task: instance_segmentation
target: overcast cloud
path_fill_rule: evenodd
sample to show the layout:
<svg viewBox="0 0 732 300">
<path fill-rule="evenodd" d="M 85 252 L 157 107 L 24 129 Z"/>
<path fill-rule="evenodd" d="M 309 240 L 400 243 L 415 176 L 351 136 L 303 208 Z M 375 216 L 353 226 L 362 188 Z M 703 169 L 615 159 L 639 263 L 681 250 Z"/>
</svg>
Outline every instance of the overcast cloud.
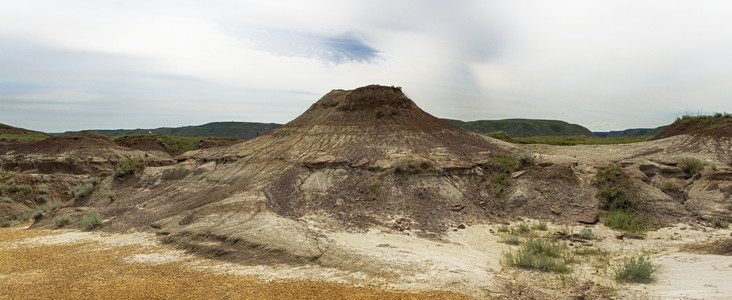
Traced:
<svg viewBox="0 0 732 300">
<path fill-rule="evenodd" d="M 331 89 L 350 89 L 374 83 L 400 86 L 421 108 L 438 117 L 466 120 L 513 118 L 560 119 L 599 131 L 666 125 L 683 113 L 732 112 L 732 34 L 732 5 L 727 1 L 370 1 L 108 1 L 90 0 L 44 1 L 0 1 L 0 123 L 50 132 L 96 128 L 140 128 L 193 125 L 216 121 L 289 122 Z"/>
</svg>

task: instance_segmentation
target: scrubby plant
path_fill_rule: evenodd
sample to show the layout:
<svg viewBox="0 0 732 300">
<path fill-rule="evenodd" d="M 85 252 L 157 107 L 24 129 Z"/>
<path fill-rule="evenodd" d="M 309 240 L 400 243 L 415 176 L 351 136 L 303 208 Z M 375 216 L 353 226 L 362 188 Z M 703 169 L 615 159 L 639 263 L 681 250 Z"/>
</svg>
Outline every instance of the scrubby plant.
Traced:
<svg viewBox="0 0 732 300">
<path fill-rule="evenodd" d="M 30 185 L 26 184 L 19 184 L 19 185 L 12 182 L 12 183 L 9 188 L 9 191 L 15 193 L 19 195 L 26 195 L 31 193 L 32 192 L 32 188 Z"/>
<path fill-rule="evenodd" d="M 508 233 L 510 229 L 508 226 L 504 225 L 499 225 L 497 231 L 500 233 Z"/>
<path fill-rule="evenodd" d="M 591 229 L 587 228 L 583 228 L 578 235 L 579 238 L 581 239 L 588 240 L 592 240 L 596 238 L 595 234 L 594 233 Z"/>
<path fill-rule="evenodd" d="M 99 212 L 95 211 L 89 211 L 82 216 L 82 223 L 87 230 L 90 230 L 100 225 L 103 219 L 101 214 Z"/>
<path fill-rule="evenodd" d="M 725 229 L 729 227 L 729 222 L 725 221 L 725 220 L 715 217 L 710 221 L 710 225 L 711 223 L 712 227 L 717 228 Z"/>
<path fill-rule="evenodd" d="M 45 195 L 49 194 L 49 191 L 47 187 L 39 187 L 41 188 L 37 188 L 36 191 L 40 194 Z"/>
<path fill-rule="evenodd" d="M 549 242 L 537 239 L 529 239 L 515 252 L 508 252 L 504 253 L 503 263 L 512 266 L 528 269 L 536 269 L 545 272 L 568 273 L 571 269 L 569 264 L 573 262 L 574 258 L 573 254 L 569 253 L 564 246 L 556 242 Z"/>
<path fill-rule="evenodd" d="M 68 214 L 63 214 L 65 215 L 62 215 L 54 217 L 53 221 L 56 226 L 60 228 L 65 226 L 66 225 L 70 222 L 71 218 Z"/>
<path fill-rule="evenodd" d="M 428 159 L 419 157 L 404 157 L 402 158 L 396 159 L 393 165 L 393 169 L 395 173 L 416 173 L 428 171 L 434 168 L 434 162 Z"/>
<path fill-rule="evenodd" d="M 693 175 L 704 169 L 705 165 L 701 160 L 691 157 L 682 157 L 678 162 L 676 166 L 680 168 L 685 172 L 691 175 Z"/>
<path fill-rule="evenodd" d="M 528 223 L 522 223 L 518 225 L 518 232 L 521 234 L 525 234 L 530 232 L 531 230 L 531 229 Z"/>
<path fill-rule="evenodd" d="M 92 183 L 90 184 L 95 185 L 101 181 L 101 177 L 94 175 L 93 175 L 86 179 L 87 184 L 88 183 Z"/>
<path fill-rule="evenodd" d="M 84 183 L 80 183 L 70 186 L 68 189 L 67 194 L 72 197 L 77 198 L 75 197 L 80 197 L 88 195 L 93 191 L 94 186 L 92 183 L 86 182 L 82 182 Z"/>
<path fill-rule="evenodd" d="M 548 228 L 547 222 L 542 220 L 540 220 L 536 226 L 535 228 L 542 231 L 546 231 Z"/>
<path fill-rule="evenodd" d="M 112 190 L 108 190 L 106 194 L 106 196 L 111 200 L 109 201 L 114 201 L 116 198 L 116 191 Z"/>
<path fill-rule="evenodd" d="M 12 198 L 5 196 L 1 198 L 1 201 L 7 203 L 12 203 L 14 202 Z"/>
<path fill-rule="evenodd" d="M 4 217 L 1 217 L 0 215 L 0 227 L 9 227 L 11 222 Z"/>
<path fill-rule="evenodd" d="M 48 196 L 41 194 L 43 195 L 38 195 L 38 197 L 36 199 L 36 204 L 42 205 L 48 202 Z"/>
<path fill-rule="evenodd" d="M 50 182 L 50 175 L 46 174 L 42 174 L 44 175 L 41 175 L 41 182 L 46 183 Z"/>
<path fill-rule="evenodd" d="M 141 173 L 145 166 L 145 163 L 140 160 L 126 159 L 119 162 L 115 167 L 115 177 L 122 177 L 133 174 L 137 176 Z"/>
<path fill-rule="evenodd" d="M 13 171 L 12 171 L 1 169 L 0 170 L 0 179 L 2 179 L 10 177 L 15 174 L 14 173 Z"/>
<path fill-rule="evenodd" d="M 513 245 L 518 245 L 520 244 L 520 240 L 518 235 L 514 234 L 509 234 L 504 237 L 504 241 L 506 244 Z"/>
<path fill-rule="evenodd" d="M 668 180 L 670 181 L 666 181 L 661 185 L 661 189 L 664 191 L 675 192 L 679 192 L 681 189 L 681 185 L 680 185 L 674 181 L 672 181 Z"/>
<path fill-rule="evenodd" d="M 608 214 L 603 220 L 603 224 L 608 227 L 624 231 L 639 233 L 645 232 L 648 228 L 648 223 L 643 217 L 631 212 L 624 210 L 619 210 L 611 210 Z"/>
<path fill-rule="evenodd" d="M 630 185 L 623 176 L 624 176 L 622 167 L 614 164 L 607 167 L 601 168 L 597 168 L 596 180 L 598 185 L 598 193 L 597 195 L 600 200 L 600 205 L 602 209 L 610 210 L 614 210 L 618 209 L 623 210 L 635 210 L 637 203 L 635 196 L 630 191 Z"/>
<path fill-rule="evenodd" d="M 519 164 L 521 168 L 529 166 L 533 166 L 535 164 L 535 160 L 532 153 L 526 152 L 521 152 L 517 154 L 516 153 L 516 158 L 519 162 Z"/>
<path fill-rule="evenodd" d="M 653 264 L 648 257 L 640 256 L 636 257 L 632 257 L 624 259 L 623 265 L 615 269 L 616 280 L 620 282 L 649 283 L 653 281 L 653 273 L 658 270 L 658 266 Z"/>
</svg>

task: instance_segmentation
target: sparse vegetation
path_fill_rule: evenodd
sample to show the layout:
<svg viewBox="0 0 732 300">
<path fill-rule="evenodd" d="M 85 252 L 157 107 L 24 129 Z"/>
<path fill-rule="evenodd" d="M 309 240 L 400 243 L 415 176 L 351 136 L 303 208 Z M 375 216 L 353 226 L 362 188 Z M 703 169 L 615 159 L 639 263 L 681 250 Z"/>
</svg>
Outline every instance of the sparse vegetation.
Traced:
<svg viewBox="0 0 732 300">
<path fill-rule="evenodd" d="M 630 211 L 635 209 L 637 204 L 636 198 L 630 191 L 630 185 L 624 177 L 623 170 L 620 166 L 614 164 L 607 167 L 601 168 L 597 168 L 596 180 L 598 185 L 598 196 L 600 199 L 600 208 L 608 210 L 626 210 Z"/>
<path fill-rule="evenodd" d="M 145 165 L 143 161 L 130 159 L 126 159 L 119 162 L 115 167 L 115 177 L 122 177 L 133 174 L 137 176 L 141 173 Z"/>
<path fill-rule="evenodd" d="M 711 226 L 715 228 L 718 228 L 725 229 L 729 227 L 729 222 L 719 218 L 715 217 L 710 221 Z"/>
<path fill-rule="evenodd" d="M 491 177 L 491 191 L 494 196 L 500 198 L 505 197 L 505 191 L 509 183 L 510 178 L 510 174 L 523 168 L 534 164 L 533 154 L 526 152 L 514 155 L 503 153 L 493 156 L 488 164 L 488 168 L 490 168 L 493 173 Z"/>
<path fill-rule="evenodd" d="M 12 171 L 1 169 L 0 170 L 0 179 L 2 179 L 10 177 L 15 174 L 14 173 L 13 171 Z"/>
<path fill-rule="evenodd" d="M 532 231 L 528 223 L 520 223 L 518 227 L 518 232 L 521 234 L 526 234 Z"/>
<path fill-rule="evenodd" d="M 607 216 L 603 220 L 603 224 L 608 227 L 624 231 L 639 233 L 645 232 L 648 228 L 648 223 L 643 217 L 631 212 L 624 210 L 616 209 L 610 211 Z"/>
<path fill-rule="evenodd" d="M 71 218 L 68 214 L 63 214 L 65 215 L 62 215 L 54 217 L 53 221 L 56 226 L 60 228 L 65 226 L 66 225 L 70 222 Z"/>
<path fill-rule="evenodd" d="M 509 226 L 504 225 L 500 225 L 499 227 L 498 225 L 497 231 L 500 233 L 508 233 L 510 229 Z"/>
<path fill-rule="evenodd" d="M 49 137 L 47 136 L 42 134 L 26 133 L 24 134 L 0 134 L 0 140 L 13 140 L 27 142 L 31 142 L 43 140 Z"/>
<path fill-rule="evenodd" d="M 661 189 L 664 191 L 675 192 L 679 192 L 681 189 L 681 185 L 680 185 L 674 181 L 672 181 L 668 180 L 670 181 L 666 181 L 661 185 Z"/>
<path fill-rule="evenodd" d="M 416 173 L 428 171 L 434 168 L 434 162 L 428 159 L 419 157 L 410 157 L 412 156 L 396 159 L 393 165 L 393 169 L 395 173 L 413 174 Z"/>
<path fill-rule="evenodd" d="M 16 184 L 14 180 L 10 179 L 4 183 L 0 184 L 0 195 L 6 195 L 4 194 L 14 193 L 23 196 L 32 193 L 32 187 L 27 184 Z"/>
<path fill-rule="evenodd" d="M 70 186 L 68 189 L 67 194 L 72 197 L 76 198 L 77 197 L 82 197 L 88 195 L 93 191 L 94 186 L 92 183 L 86 182 L 82 182 L 84 183 L 80 183 Z"/>
<path fill-rule="evenodd" d="M 541 219 L 535 227 L 537 229 L 542 231 L 546 231 L 548 228 L 547 222 L 542 220 Z"/>
<path fill-rule="evenodd" d="M 12 198 L 5 196 L 1 198 L 2 202 L 8 203 L 12 203 L 14 202 Z"/>
<path fill-rule="evenodd" d="M 111 201 L 117 200 L 116 199 L 116 191 L 112 190 L 108 190 L 106 194 L 106 195 L 110 200 Z"/>
<path fill-rule="evenodd" d="M 521 268 L 530 269 L 536 269 L 545 272 L 568 273 L 571 269 L 569 265 L 574 261 L 574 255 L 566 251 L 566 247 L 556 242 L 549 242 L 537 239 L 529 239 L 515 252 L 508 252 L 504 253 L 504 264 Z"/>
<path fill-rule="evenodd" d="M 649 283 L 653 281 L 653 274 L 658 268 L 658 266 L 653 264 L 648 257 L 640 256 L 636 257 L 632 257 L 625 259 L 623 265 L 615 269 L 615 277 L 617 281 L 621 282 L 644 283 Z"/>
<path fill-rule="evenodd" d="M 50 175 L 46 174 L 42 174 L 44 175 L 41 175 L 41 182 L 46 183 L 50 182 Z"/>
<path fill-rule="evenodd" d="M 520 240 L 518 235 L 514 234 L 507 234 L 504 238 L 504 243 L 511 245 L 518 245 L 520 244 Z"/>
<path fill-rule="evenodd" d="M 89 211 L 82 216 L 82 223 L 87 230 L 90 230 L 100 225 L 103 219 L 101 214 L 99 212 L 95 211 Z"/>
<path fill-rule="evenodd" d="M 593 240 L 597 237 L 596 236 L 592 230 L 588 228 L 584 228 L 579 232 L 578 236 L 580 239 L 589 240 Z"/>
<path fill-rule="evenodd" d="M 680 168 L 685 172 L 691 175 L 694 175 L 700 171 L 704 169 L 705 165 L 701 160 L 691 157 L 682 157 L 678 162 L 676 166 Z"/>
<path fill-rule="evenodd" d="M 38 197 L 36 199 L 36 203 L 40 205 L 44 204 L 48 202 L 48 196 L 41 194 L 43 195 L 38 195 Z"/>
<path fill-rule="evenodd" d="M 542 144 L 563 146 L 584 145 L 600 145 L 623 144 L 636 143 L 648 140 L 651 136 L 629 137 L 611 138 L 607 137 L 579 136 L 536 136 L 534 137 L 526 137 L 508 138 L 511 140 L 506 140 L 504 141 L 520 144 Z"/>
</svg>

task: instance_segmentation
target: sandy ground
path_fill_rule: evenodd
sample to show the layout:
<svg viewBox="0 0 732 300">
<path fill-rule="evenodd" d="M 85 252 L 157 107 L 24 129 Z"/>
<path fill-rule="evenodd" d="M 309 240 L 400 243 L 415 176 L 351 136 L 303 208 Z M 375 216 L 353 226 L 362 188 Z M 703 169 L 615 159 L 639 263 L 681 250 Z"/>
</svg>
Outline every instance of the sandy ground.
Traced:
<svg viewBox="0 0 732 300">
<path fill-rule="evenodd" d="M 443 242 L 427 240 L 408 235 L 372 230 L 366 233 L 333 233 L 328 237 L 342 245 L 348 245 L 350 251 L 394 266 L 395 276 L 375 276 L 356 271 L 347 271 L 315 265 L 260 265 L 248 266 L 201 258 L 161 244 L 154 235 L 146 233 L 113 234 L 67 230 L 30 230 L 20 226 L 0 229 L 0 299 L 70 298 L 115 298 L 120 295 L 135 299 L 206 298 L 270 299 L 356 298 L 361 299 L 457 299 L 469 296 L 477 298 L 564 298 L 574 295 L 584 295 L 588 286 L 596 290 L 589 298 L 692 299 L 727 299 L 732 293 L 732 257 L 678 252 L 679 247 L 685 244 L 706 242 L 730 237 L 730 230 L 713 229 L 682 225 L 672 226 L 649 232 L 646 240 L 615 239 L 616 232 L 601 225 L 591 226 L 598 238 L 590 246 L 570 245 L 576 252 L 592 250 L 595 255 L 578 255 L 571 274 L 561 275 L 516 269 L 500 264 L 504 253 L 518 247 L 505 244 L 496 224 L 472 226 L 450 233 Z M 648 284 L 617 284 L 614 279 L 614 269 L 626 256 L 647 255 L 659 266 L 655 282 Z M 531 236 L 547 237 L 558 231 L 580 232 L 582 226 L 565 227 L 550 225 L 547 231 L 533 230 Z M 535 220 L 524 220 L 528 224 L 536 224 Z M 524 288 L 529 292 L 513 293 Z"/>
</svg>

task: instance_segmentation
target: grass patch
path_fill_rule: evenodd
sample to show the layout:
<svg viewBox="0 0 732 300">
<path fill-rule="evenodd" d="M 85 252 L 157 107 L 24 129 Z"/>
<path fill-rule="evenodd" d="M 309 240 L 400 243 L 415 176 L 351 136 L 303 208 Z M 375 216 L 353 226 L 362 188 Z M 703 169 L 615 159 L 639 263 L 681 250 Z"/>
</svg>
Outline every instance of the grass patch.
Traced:
<svg viewBox="0 0 732 300">
<path fill-rule="evenodd" d="M 518 225 L 518 233 L 522 234 L 526 234 L 531 232 L 531 228 L 530 228 L 529 224 L 525 223 L 522 223 Z"/>
<path fill-rule="evenodd" d="M 36 203 L 40 205 L 45 204 L 49 201 L 49 199 L 47 195 L 45 195 L 41 194 L 43 195 L 38 195 L 38 197 L 36 199 Z"/>
<path fill-rule="evenodd" d="M 512 155 L 508 153 L 502 153 L 492 157 L 487 166 L 491 170 L 493 174 L 490 178 L 491 184 L 491 191 L 494 196 L 500 198 L 505 197 L 505 192 L 510 180 L 510 174 L 523 168 L 534 164 L 535 162 L 532 154 L 527 152 L 523 152 L 518 154 Z"/>
<path fill-rule="evenodd" d="M 714 217 L 710 222 L 711 226 L 715 228 L 726 229 L 729 227 L 729 222 L 725 221 L 725 220 Z"/>
<path fill-rule="evenodd" d="M 7 196 L 3 196 L 5 197 L 0 198 L 0 201 L 7 203 L 12 203 L 14 202 L 13 199 Z"/>
<path fill-rule="evenodd" d="M 32 187 L 27 184 L 16 184 L 14 180 L 10 179 L 4 183 L 0 184 L 0 195 L 2 195 L 14 193 L 23 196 L 32 193 Z"/>
<path fill-rule="evenodd" d="M 394 161 L 393 167 L 394 173 L 413 174 L 428 171 L 434 169 L 434 162 L 428 159 L 419 157 L 411 157 L 407 157 L 399 158 Z"/>
<path fill-rule="evenodd" d="M 137 176 L 144 170 L 145 164 L 143 161 L 139 160 L 126 159 L 119 162 L 115 167 L 115 174 L 114 172 L 115 177 L 122 177 L 133 174 Z"/>
<path fill-rule="evenodd" d="M 653 273 L 658 270 L 658 266 L 653 264 L 648 257 L 640 256 L 636 257 L 632 257 L 625 259 L 623 265 L 615 269 L 615 277 L 617 281 L 622 282 L 645 283 L 649 283 L 653 281 Z"/>
<path fill-rule="evenodd" d="M 584 145 L 600 145 L 623 144 L 642 142 L 648 140 L 651 136 L 630 137 L 612 138 L 608 138 L 585 136 L 546 136 L 524 137 L 520 137 L 512 138 L 507 135 L 504 136 L 496 133 L 491 133 L 489 136 L 509 142 L 520 144 L 542 144 L 563 146 Z"/>
<path fill-rule="evenodd" d="M 14 175 L 14 172 L 12 171 L 1 169 L 0 170 L 0 179 L 2 179 L 10 177 Z"/>
<path fill-rule="evenodd" d="M 18 141 L 29 142 L 40 141 L 45 139 L 49 137 L 48 136 L 41 134 L 36 134 L 29 133 L 25 134 L 0 134 L 0 140 L 14 140 Z"/>
<path fill-rule="evenodd" d="M 518 245 L 520 244 L 520 240 L 518 235 L 514 234 L 508 234 L 504 236 L 503 242 L 510 245 Z"/>
<path fill-rule="evenodd" d="M 596 180 L 598 187 L 598 192 L 597 196 L 600 200 L 600 208 L 607 210 L 634 210 L 637 205 L 637 201 L 635 197 L 630 191 L 630 181 L 624 173 L 622 167 L 613 163 L 611 166 L 597 168 Z"/>
<path fill-rule="evenodd" d="M 569 265 L 574 261 L 574 255 L 569 253 L 564 246 L 556 242 L 551 242 L 535 239 L 529 239 L 515 252 L 508 252 L 504 253 L 503 263 L 508 265 L 526 269 L 535 269 L 545 272 L 566 273 L 572 270 Z"/>
<path fill-rule="evenodd" d="M 54 217 L 53 222 L 58 228 L 64 227 L 66 225 L 70 223 L 71 217 L 67 214 L 63 214 L 65 215 L 62 215 Z"/>
<path fill-rule="evenodd" d="M 676 166 L 680 168 L 685 172 L 691 175 L 694 175 L 700 171 L 704 169 L 705 165 L 702 161 L 696 158 L 690 157 L 682 157 L 678 162 Z"/>
<path fill-rule="evenodd" d="M 681 185 L 680 185 L 674 181 L 672 181 L 668 180 L 670 181 L 666 181 L 661 185 L 661 189 L 664 191 L 673 192 L 677 192 L 681 191 Z"/>
<path fill-rule="evenodd" d="M 110 200 L 111 201 L 117 200 L 116 199 L 116 191 L 112 190 L 108 190 L 106 194 L 106 195 Z"/>
<path fill-rule="evenodd" d="M 641 233 L 647 231 L 649 225 L 643 217 L 631 212 L 624 210 L 615 209 L 610 211 L 607 216 L 603 220 L 603 225 L 619 230 L 637 233 Z"/>
<path fill-rule="evenodd" d="M 90 230 L 100 225 L 103 219 L 102 215 L 99 212 L 95 211 L 91 211 L 86 213 L 82 216 L 82 223 L 87 230 Z"/>
<path fill-rule="evenodd" d="M 72 197 L 76 198 L 77 197 L 82 197 L 88 195 L 93 191 L 94 186 L 92 183 L 86 182 L 82 182 L 84 183 L 80 183 L 70 186 L 68 189 L 67 194 Z"/>
<path fill-rule="evenodd" d="M 596 236 L 592 230 L 588 228 L 584 228 L 579 232 L 578 236 L 580 239 L 589 240 L 593 240 L 597 237 Z"/>
<path fill-rule="evenodd" d="M 509 226 L 504 225 L 500 225 L 499 227 L 498 225 L 497 231 L 500 233 L 508 233 L 510 229 Z"/>
<path fill-rule="evenodd" d="M 546 231 L 548 228 L 547 222 L 542 220 L 541 219 L 535 227 L 535 229 L 543 231 Z"/>
</svg>

